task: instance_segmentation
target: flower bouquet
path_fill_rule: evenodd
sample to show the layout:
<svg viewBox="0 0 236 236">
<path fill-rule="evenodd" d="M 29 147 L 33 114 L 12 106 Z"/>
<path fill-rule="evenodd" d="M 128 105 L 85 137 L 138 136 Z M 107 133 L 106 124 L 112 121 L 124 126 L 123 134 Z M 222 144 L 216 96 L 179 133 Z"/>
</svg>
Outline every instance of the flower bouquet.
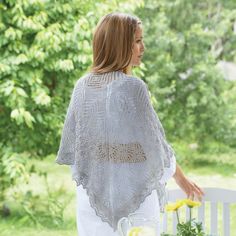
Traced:
<svg viewBox="0 0 236 236">
<path fill-rule="evenodd" d="M 191 212 L 193 207 L 197 207 L 201 205 L 201 203 L 196 201 L 193 201 L 189 199 L 184 199 L 182 200 L 177 200 L 175 203 L 166 205 L 166 210 L 169 211 L 174 211 L 176 212 L 178 224 L 177 225 L 177 235 L 175 236 L 205 236 L 208 234 L 205 234 L 203 230 L 202 223 L 197 222 L 194 218 L 192 220 L 192 212 Z M 189 215 L 189 220 L 188 220 L 185 222 L 180 222 L 178 209 L 186 204 L 187 206 L 190 210 L 189 211 L 190 217 Z M 164 234 L 163 232 L 162 236 L 170 236 L 170 234 Z"/>
</svg>

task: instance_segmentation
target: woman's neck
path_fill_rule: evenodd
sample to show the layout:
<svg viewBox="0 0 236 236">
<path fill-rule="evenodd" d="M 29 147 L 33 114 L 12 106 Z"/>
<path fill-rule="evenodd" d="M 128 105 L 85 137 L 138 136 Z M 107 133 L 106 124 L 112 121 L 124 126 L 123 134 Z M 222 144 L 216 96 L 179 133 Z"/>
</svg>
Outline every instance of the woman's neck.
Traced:
<svg viewBox="0 0 236 236">
<path fill-rule="evenodd" d="M 128 66 L 126 70 L 127 75 L 132 75 L 132 66 Z"/>
</svg>

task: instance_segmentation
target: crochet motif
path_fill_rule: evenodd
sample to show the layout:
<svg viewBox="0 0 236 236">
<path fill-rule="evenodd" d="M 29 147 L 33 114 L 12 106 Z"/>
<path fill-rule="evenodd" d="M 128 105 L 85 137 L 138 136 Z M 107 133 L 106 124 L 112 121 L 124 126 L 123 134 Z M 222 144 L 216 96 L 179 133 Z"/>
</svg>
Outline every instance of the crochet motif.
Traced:
<svg viewBox="0 0 236 236">
<path fill-rule="evenodd" d="M 63 128 L 59 149 L 57 154 L 56 163 L 60 164 L 73 165 L 73 171 L 72 177 L 78 185 L 82 184 L 89 197 L 90 203 L 98 216 L 112 227 L 114 231 L 117 229 L 117 223 L 120 218 L 129 216 L 128 214 L 134 212 L 151 192 L 156 189 L 159 199 L 160 209 L 163 211 L 166 202 L 165 193 L 165 184 L 161 183 L 161 179 L 164 175 L 164 170 L 170 167 L 175 159 L 174 152 L 166 140 L 164 131 L 156 113 L 152 106 L 146 84 L 141 80 L 137 78 L 129 76 L 120 71 L 116 71 L 102 74 L 88 73 L 77 81 L 73 90 L 67 111 Z"/>
<path fill-rule="evenodd" d="M 142 149 L 141 145 L 138 143 L 133 143 L 129 144 L 116 144 L 112 145 L 108 144 L 99 144 L 97 148 L 96 156 L 99 160 L 104 161 L 111 161 L 116 163 L 121 162 L 126 162 L 124 163 L 133 162 L 138 162 L 145 161 L 146 159 L 144 151 Z"/>
</svg>

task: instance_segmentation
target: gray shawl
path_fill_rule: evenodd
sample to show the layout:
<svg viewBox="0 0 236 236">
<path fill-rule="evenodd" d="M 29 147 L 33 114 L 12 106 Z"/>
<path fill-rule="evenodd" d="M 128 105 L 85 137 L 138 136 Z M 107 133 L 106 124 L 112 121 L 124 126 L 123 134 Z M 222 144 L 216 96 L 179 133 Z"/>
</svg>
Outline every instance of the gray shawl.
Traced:
<svg viewBox="0 0 236 236">
<path fill-rule="evenodd" d="M 125 74 L 120 71 L 115 71 L 101 74 L 93 73 L 87 74 L 77 81 L 72 93 L 63 128 L 60 145 L 57 155 L 56 163 L 60 164 L 73 165 L 74 169 L 73 178 L 79 186 L 81 183 L 89 197 L 90 203 L 96 213 L 104 222 L 108 222 L 111 227 L 116 231 L 118 220 L 122 217 L 127 217 L 129 213 L 134 212 L 151 192 L 156 189 L 159 198 L 160 208 L 162 212 L 166 202 L 165 197 L 165 185 L 160 180 L 164 173 L 164 169 L 170 167 L 171 158 L 174 158 L 174 152 L 166 140 L 164 131 L 151 103 L 147 86 L 142 80 Z"/>
</svg>

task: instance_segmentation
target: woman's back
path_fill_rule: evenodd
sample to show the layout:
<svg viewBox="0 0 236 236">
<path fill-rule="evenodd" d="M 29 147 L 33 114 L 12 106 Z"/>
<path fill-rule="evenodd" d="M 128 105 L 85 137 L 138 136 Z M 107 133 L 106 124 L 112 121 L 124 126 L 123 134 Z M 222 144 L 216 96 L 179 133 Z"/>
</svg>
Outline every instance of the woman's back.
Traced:
<svg viewBox="0 0 236 236">
<path fill-rule="evenodd" d="M 141 22 L 137 17 L 121 13 L 112 13 L 103 17 L 96 27 L 93 39 L 93 63 L 91 72 L 79 79 L 75 85 L 65 119 L 60 145 L 57 155 L 56 163 L 71 165 L 73 178 L 76 182 L 78 192 L 77 221 L 79 236 L 113 236 L 112 232 L 116 231 L 119 219 L 126 217 L 131 213 L 144 210 L 150 217 L 159 215 L 159 207 L 163 211 L 165 203 L 165 182 L 175 173 L 175 158 L 173 150 L 166 141 L 163 128 L 152 106 L 146 84 L 140 79 L 130 76 L 132 67 L 140 65 L 144 49 Z M 94 230 L 97 226 L 101 229 L 97 235 Z"/>
<path fill-rule="evenodd" d="M 115 230 L 119 219 L 136 210 L 143 201 L 155 189 L 157 190 L 160 204 L 162 210 L 165 202 L 164 184 L 159 182 L 163 175 L 165 167 L 170 167 L 173 156 L 172 150 L 166 142 L 161 125 L 150 102 L 148 91 L 144 82 L 137 78 L 128 76 L 121 71 L 101 74 L 96 74 L 90 73 L 81 78 L 76 84 L 72 96 L 65 123 L 65 128 L 63 129 L 62 140 L 58 154 L 57 163 L 68 163 L 73 165 L 73 178 L 76 182 L 78 187 L 81 183 L 87 191 L 91 204 L 103 221 L 108 222 Z M 71 155 L 66 155 L 69 151 Z"/>
</svg>

